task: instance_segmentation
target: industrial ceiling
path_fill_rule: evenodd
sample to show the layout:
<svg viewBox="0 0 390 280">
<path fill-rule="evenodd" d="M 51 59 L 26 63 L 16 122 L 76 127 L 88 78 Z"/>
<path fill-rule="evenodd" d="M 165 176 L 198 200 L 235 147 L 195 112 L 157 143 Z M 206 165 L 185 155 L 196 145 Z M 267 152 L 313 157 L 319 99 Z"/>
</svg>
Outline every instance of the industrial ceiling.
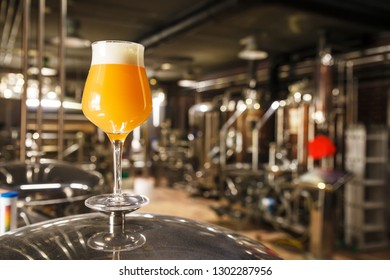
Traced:
<svg viewBox="0 0 390 280">
<path fill-rule="evenodd" d="M 112 0 L 67 0 L 66 5 L 66 15 L 68 22 L 68 32 L 93 42 L 106 39 L 127 40 L 139 42 L 146 46 L 145 56 L 148 73 L 162 80 L 177 80 L 189 71 L 200 77 L 246 65 L 246 61 L 238 57 L 238 53 L 244 48 L 243 39 L 249 37 L 254 38 L 256 48 L 268 54 L 268 59 L 295 53 L 314 55 L 318 46 L 319 34 L 326 32 L 329 44 L 344 51 L 358 46 L 371 36 L 386 31 L 390 28 L 390 2 L 377 0 L 364 1 L 360 0 L 307 0 L 295 1 L 283 0 L 275 1 L 227 0 L 172 0 L 166 1 L 156 0 L 134 1 Z M 2 35 L 0 68 L 2 72 L 20 68 L 21 62 L 22 22 L 17 26 L 23 0 L 1 0 L 0 18 Z M 62 1 L 45 1 L 44 55 L 54 67 L 58 64 L 58 47 L 53 44 L 53 38 L 58 37 Z M 65 56 L 67 77 L 83 77 L 88 71 L 91 55 L 90 47 L 80 48 L 67 47 Z M 31 0 L 30 31 L 30 46 L 34 49 L 36 45 L 38 5 L 41 0 Z M 29 56 L 33 56 L 37 52 L 31 51 Z M 14 40 L 14 44 L 9 44 L 10 40 Z M 8 60 L 3 59 L 8 53 Z M 15 35 L 10 31 L 15 29 Z"/>
</svg>

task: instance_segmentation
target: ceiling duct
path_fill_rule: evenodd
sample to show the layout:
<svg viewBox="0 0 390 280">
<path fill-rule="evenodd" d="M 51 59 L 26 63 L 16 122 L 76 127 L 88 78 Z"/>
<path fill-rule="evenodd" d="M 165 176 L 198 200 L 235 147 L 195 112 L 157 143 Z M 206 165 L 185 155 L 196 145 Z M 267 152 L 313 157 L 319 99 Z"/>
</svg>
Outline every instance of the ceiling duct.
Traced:
<svg viewBox="0 0 390 280">
<path fill-rule="evenodd" d="M 237 4 L 238 0 L 229 0 L 227 1 L 211 1 L 197 9 L 183 15 L 178 19 L 174 20 L 165 27 L 161 29 L 157 30 L 148 36 L 136 40 L 146 47 L 151 47 L 156 45 L 162 41 L 180 33 L 193 27 L 211 18 L 216 14 L 236 4 Z"/>
</svg>

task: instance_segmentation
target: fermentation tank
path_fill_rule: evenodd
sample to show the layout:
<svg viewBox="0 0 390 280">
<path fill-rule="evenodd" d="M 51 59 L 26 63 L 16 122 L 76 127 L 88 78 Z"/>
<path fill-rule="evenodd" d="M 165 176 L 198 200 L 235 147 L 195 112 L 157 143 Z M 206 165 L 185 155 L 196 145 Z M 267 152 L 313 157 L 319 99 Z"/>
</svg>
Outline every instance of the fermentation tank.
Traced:
<svg viewBox="0 0 390 280">
<path fill-rule="evenodd" d="M 124 215 L 125 223 L 117 226 L 110 226 L 109 217 L 102 213 L 89 213 L 60 218 L 24 227 L 0 236 L 0 259 L 74 259 L 78 260 L 117 259 L 178 259 L 182 260 L 189 259 L 224 259 L 228 260 L 259 259 L 280 259 L 277 254 L 262 244 L 224 228 L 179 217 L 144 213 L 135 213 Z M 100 234 L 104 236 L 102 243 L 109 241 L 117 244 L 111 247 L 96 246 L 91 241 L 95 236 Z M 134 244 L 131 249 L 122 249 L 120 241 L 124 236 Z"/>
<path fill-rule="evenodd" d="M 213 153 L 212 155 L 213 148 L 217 147 L 219 143 L 220 115 L 220 111 L 213 103 L 209 102 L 204 102 L 192 106 L 189 110 L 189 124 L 191 129 L 193 154 L 199 167 L 201 168 L 211 163 L 213 159 Z"/>
<path fill-rule="evenodd" d="M 0 236 L 0 259 L 75 259 L 79 260 L 106 259 L 280 259 L 275 253 L 264 245 L 228 229 L 175 216 L 161 215 L 145 213 L 132 213 L 119 211 L 106 213 L 85 211 L 80 211 L 80 205 L 84 206 L 84 200 L 100 189 L 100 177 L 93 173 L 84 171 L 72 165 L 61 163 L 33 164 L 15 163 L 0 167 L 0 181 L 9 188 L 19 192 L 19 203 L 23 205 L 20 209 L 21 213 L 31 207 L 31 211 L 26 212 L 30 218 L 40 214 L 45 217 L 39 221 L 7 232 Z M 58 214 L 57 219 L 50 215 L 53 211 Z M 145 196 L 145 203 L 149 201 Z"/>
<path fill-rule="evenodd" d="M 18 206 L 18 227 L 50 219 L 57 218 L 69 215 L 78 214 L 89 212 L 89 209 L 84 206 L 84 200 L 92 195 L 100 193 L 104 191 L 103 178 L 101 174 L 95 171 L 88 171 L 81 168 L 65 162 L 55 161 L 36 163 L 26 163 L 17 161 L 0 164 L 0 187 L 5 190 L 16 191 L 18 195 L 17 208 Z"/>
<path fill-rule="evenodd" d="M 212 196 L 217 193 L 216 186 L 216 178 L 218 175 L 218 164 L 220 121 L 220 111 L 218 106 L 211 102 L 203 102 L 192 106 L 189 110 L 189 116 L 190 134 L 189 132 L 191 162 L 193 171 L 193 178 L 191 183 L 194 188 L 193 192 L 199 192 L 205 196 Z"/>
<path fill-rule="evenodd" d="M 280 106 L 276 113 L 277 114 L 276 135 L 276 145 L 272 148 L 276 149 L 276 153 L 278 161 L 285 161 L 296 166 L 299 171 L 306 171 L 308 167 L 308 150 L 307 148 L 309 139 L 314 138 L 314 128 L 313 123 L 309 120 L 313 110 L 312 99 L 312 90 L 307 81 L 302 81 L 294 84 L 289 87 L 290 94 L 286 100 L 280 101 Z M 270 155 L 270 161 L 274 163 L 275 159 Z"/>
</svg>

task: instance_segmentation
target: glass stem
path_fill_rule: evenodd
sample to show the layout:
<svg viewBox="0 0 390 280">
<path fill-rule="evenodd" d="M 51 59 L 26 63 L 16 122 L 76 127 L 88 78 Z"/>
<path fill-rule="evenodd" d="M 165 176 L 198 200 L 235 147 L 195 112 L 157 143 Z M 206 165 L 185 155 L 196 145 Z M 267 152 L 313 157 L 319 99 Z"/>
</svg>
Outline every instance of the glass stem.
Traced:
<svg viewBox="0 0 390 280">
<path fill-rule="evenodd" d="M 112 140 L 113 148 L 113 154 L 114 174 L 114 185 L 113 194 L 116 195 L 120 195 L 122 190 L 122 158 L 123 142 L 119 140 L 114 140 L 113 142 Z"/>
</svg>

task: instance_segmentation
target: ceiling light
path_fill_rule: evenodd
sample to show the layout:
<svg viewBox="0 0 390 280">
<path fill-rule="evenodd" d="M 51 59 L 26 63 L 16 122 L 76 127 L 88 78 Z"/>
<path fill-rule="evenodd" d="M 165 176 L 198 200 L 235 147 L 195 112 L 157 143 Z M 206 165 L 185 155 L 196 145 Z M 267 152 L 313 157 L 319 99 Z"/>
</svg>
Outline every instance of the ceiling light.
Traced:
<svg viewBox="0 0 390 280">
<path fill-rule="evenodd" d="M 172 64 L 168 63 L 163 63 L 161 66 L 161 70 L 171 70 L 173 68 Z"/>
<path fill-rule="evenodd" d="M 182 87 L 191 88 L 195 88 L 197 84 L 196 77 L 195 79 L 195 74 L 194 74 L 192 69 L 190 68 L 185 74 L 184 72 L 182 79 L 181 78 L 178 82 L 178 86 Z"/>
<path fill-rule="evenodd" d="M 91 46 L 91 41 L 83 38 L 80 36 L 78 32 L 80 27 L 80 23 L 78 20 L 68 19 L 67 20 L 66 25 L 67 23 L 66 30 L 67 34 L 65 38 L 64 43 L 65 47 L 70 48 L 86 48 Z M 60 43 L 60 39 L 57 35 L 57 37 L 55 37 L 50 40 L 52 44 L 57 45 L 61 44 Z"/>
<path fill-rule="evenodd" d="M 238 57 L 245 60 L 259 60 L 264 59 L 268 57 L 268 54 L 265 52 L 257 49 L 257 45 L 254 37 L 253 36 L 249 36 L 240 40 L 240 44 L 245 46 L 245 47 L 242 51 L 238 53 Z"/>
<path fill-rule="evenodd" d="M 13 91 L 7 88 L 6 90 L 5 88 L 3 95 L 5 99 L 9 99 L 13 97 Z"/>
<path fill-rule="evenodd" d="M 238 57 L 245 60 L 259 60 L 264 59 L 268 57 L 268 55 L 267 53 L 263 51 L 253 50 L 244 50 L 239 53 Z"/>
<path fill-rule="evenodd" d="M 42 75 L 45 76 L 55 76 L 57 74 L 57 70 L 53 68 L 47 67 L 42 67 L 41 72 Z M 30 67 L 28 70 L 28 74 L 31 75 L 38 75 L 39 73 L 39 71 L 38 67 Z"/>
<path fill-rule="evenodd" d="M 330 54 L 332 53 L 326 52 L 322 54 L 321 55 L 321 63 L 325 66 L 332 66 L 334 64 L 334 60 L 332 55 Z"/>
<path fill-rule="evenodd" d="M 150 85 L 154 86 L 157 85 L 157 80 L 155 78 L 151 78 L 149 81 Z"/>
<path fill-rule="evenodd" d="M 193 105 L 189 110 L 191 115 L 197 112 L 205 113 L 206 112 L 214 111 L 214 105 L 212 103 L 208 102 L 202 102 L 204 103 L 200 103 Z"/>
<path fill-rule="evenodd" d="M 195 87 L 197 82 L 195 80 L 185 79 L 181 79 L 183 80 L 179 80 L 178 83 L 179 86 L 182 87 L 192 88 Z"/>
<path fill-rule="evenodd" d="M 49 59 L 48 57 L 44 57 L 43 60 L 43 65 L 41 69 L 41 74 L 44 76 L 53 76 L 57 75 L 57 70 L 49 66 Z M 35 66 L 32 66 L 28 68 L 28 75 L 38 75 L 39 73 L 39 68 Z M 32 65 L 37 64 L 36 60 L 35 62 L 32 62 Z"/>
</svg>

